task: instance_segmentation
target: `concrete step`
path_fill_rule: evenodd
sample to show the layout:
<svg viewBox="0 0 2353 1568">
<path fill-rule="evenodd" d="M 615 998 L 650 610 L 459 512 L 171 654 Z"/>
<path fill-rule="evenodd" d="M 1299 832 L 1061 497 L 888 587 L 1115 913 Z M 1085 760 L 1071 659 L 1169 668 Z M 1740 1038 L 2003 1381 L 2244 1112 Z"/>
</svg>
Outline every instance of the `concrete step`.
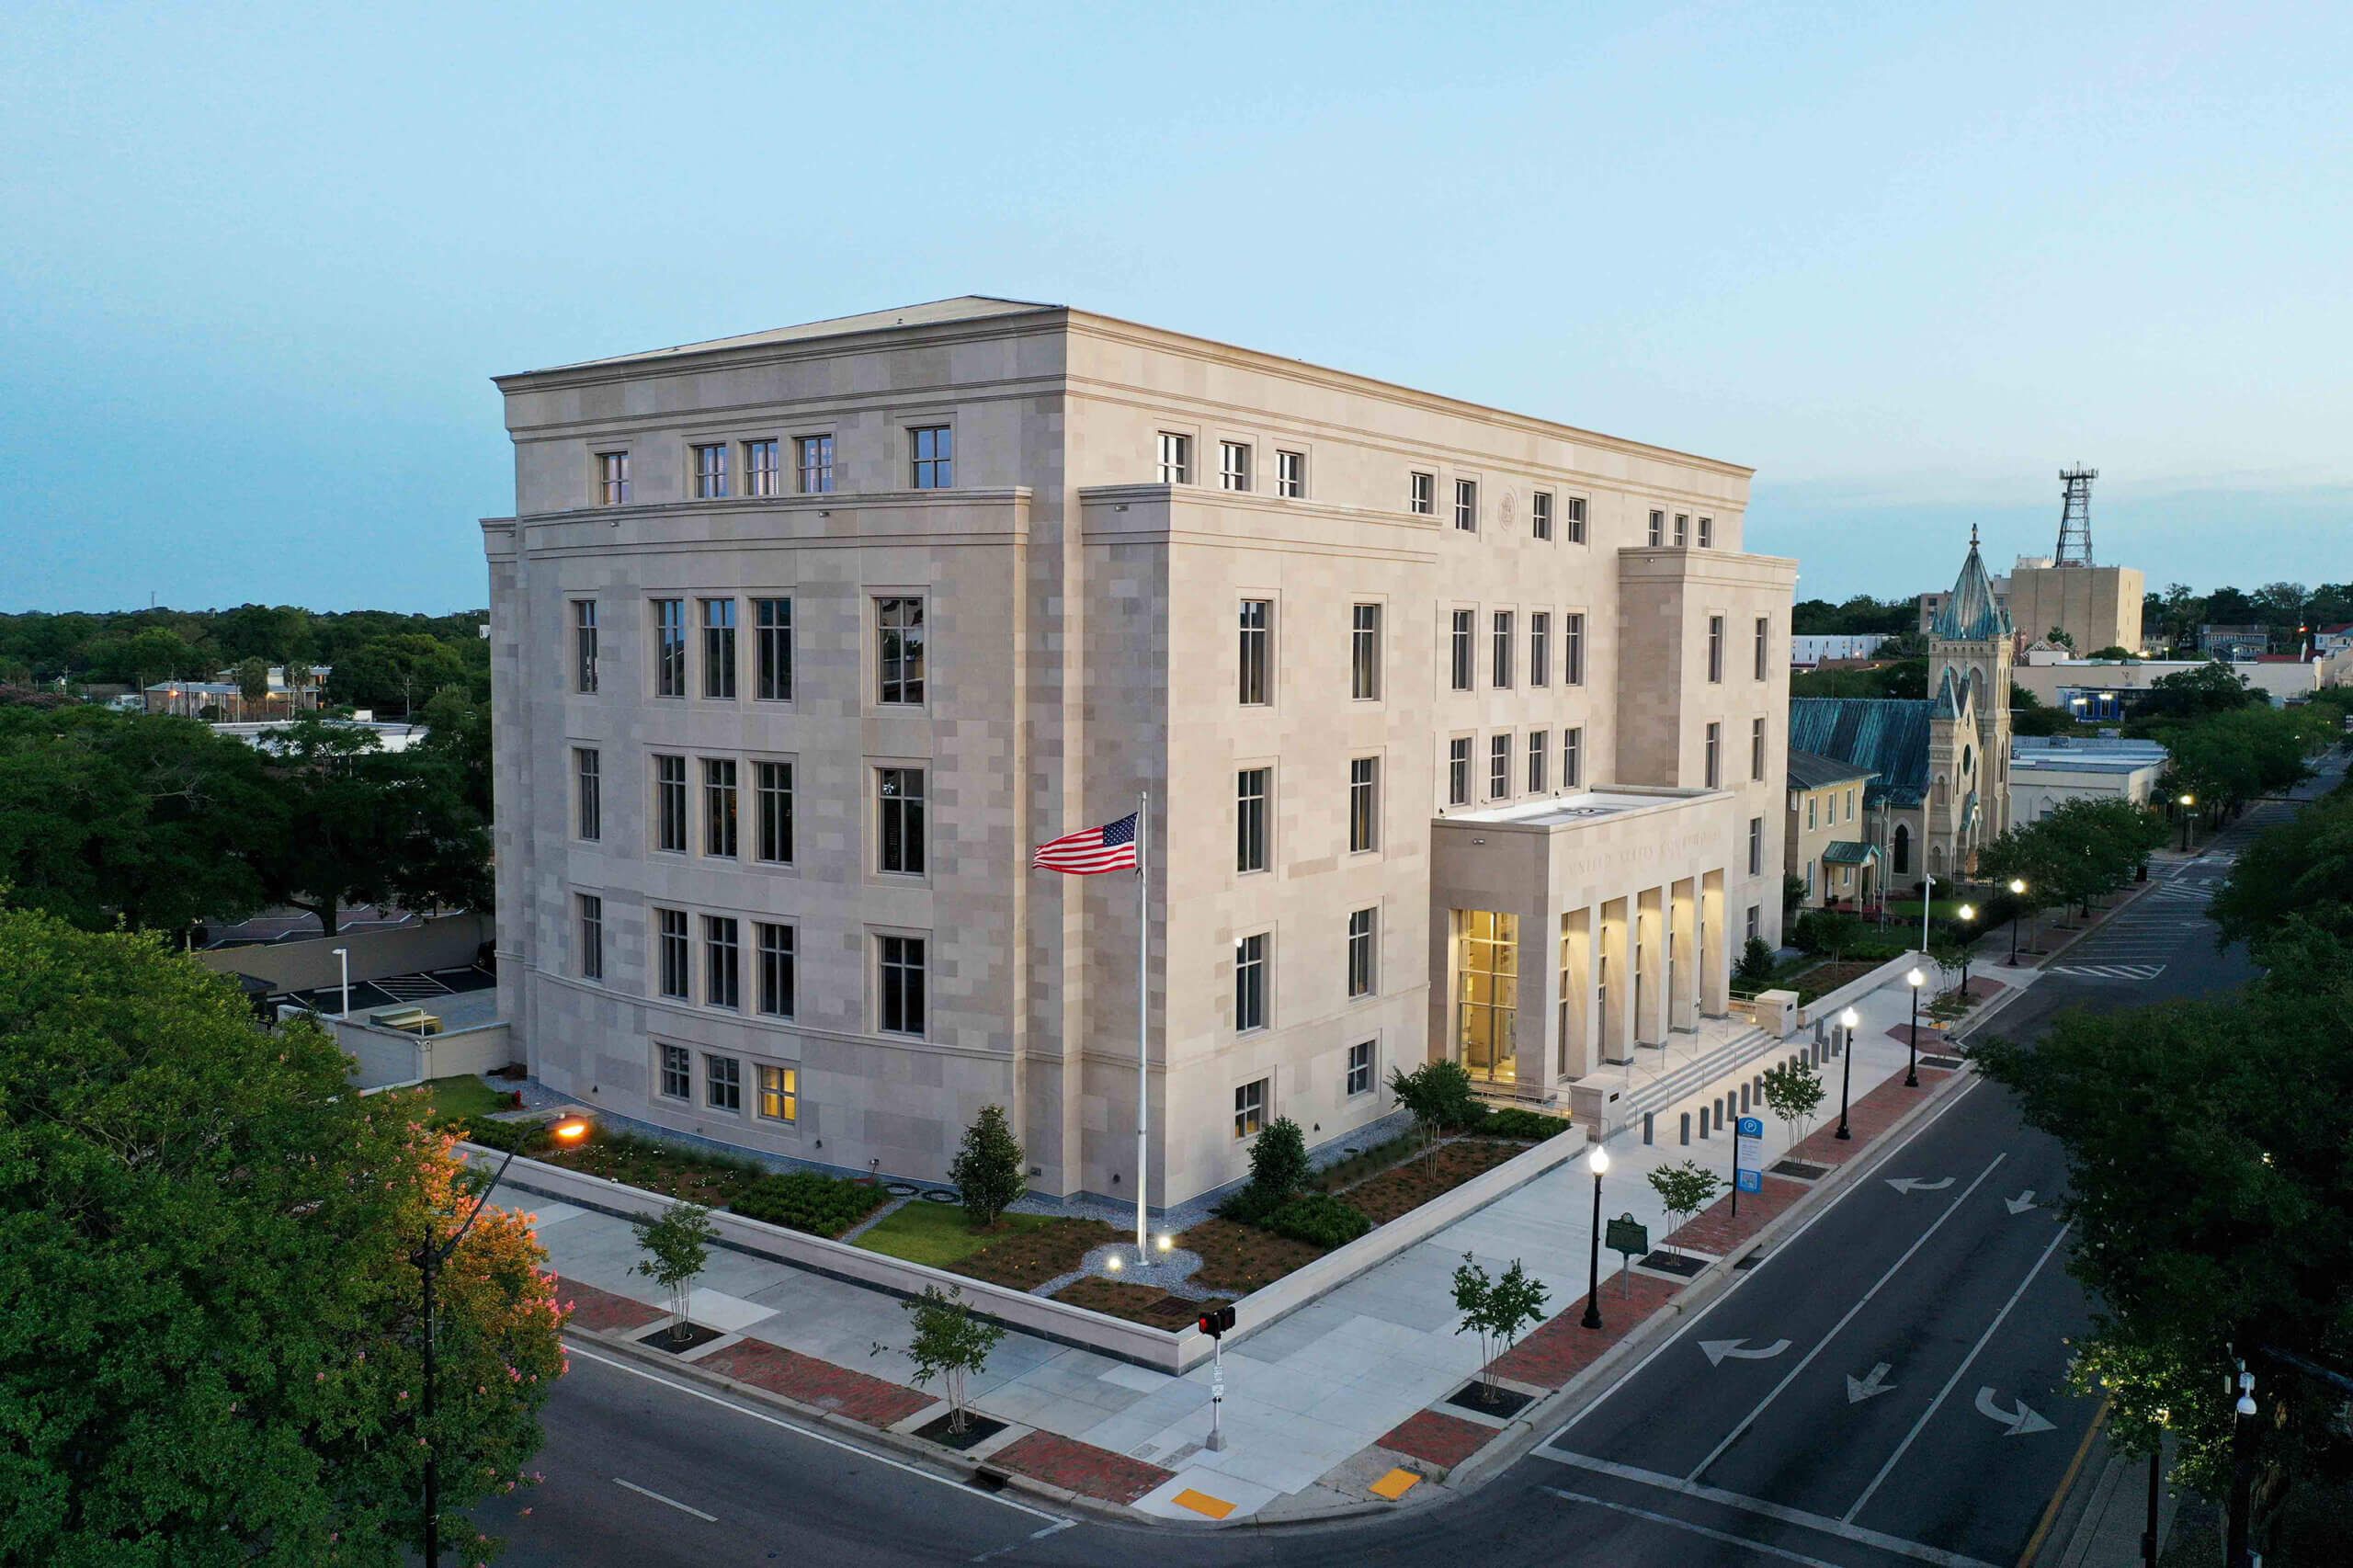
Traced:
<svg viewBox="0 0 2353 1568">
<path fill-rule="evenodd" d="M 1661 1110 L 1750 1064 L 1781 1052 L 1803 1051 L 1811 1040 L 1794 1036 L 1786 1041 L 1774 1039 L 1761 1029 L 1752 1028 L 1647 1082 L 1640 1077 L 1606 1105 L 1610 1130 L 1638 1125 L 1643 1114 Z M 1617 1070 L 1607 1069 L 1586 1082 L 1606 1082 Z"/>
</svg>

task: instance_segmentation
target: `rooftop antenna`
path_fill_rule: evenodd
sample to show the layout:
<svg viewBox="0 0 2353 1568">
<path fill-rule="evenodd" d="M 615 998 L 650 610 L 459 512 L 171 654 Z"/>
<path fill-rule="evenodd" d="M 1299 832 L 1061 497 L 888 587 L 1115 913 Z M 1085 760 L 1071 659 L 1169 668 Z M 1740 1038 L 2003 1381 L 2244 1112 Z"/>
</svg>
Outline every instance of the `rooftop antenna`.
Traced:
<svg viewBox="0 0 2353 1568">
<path fill-rule="evenodd" d="M 2092 481 L 2097 477 L 2097 471 L 2080 467 L 2061 472 L 2063 487 L 2063 505 L 2054 563 L 2058 567 L 2094 565 L 2089 525 L 2089 498 Z"/>
</svg>

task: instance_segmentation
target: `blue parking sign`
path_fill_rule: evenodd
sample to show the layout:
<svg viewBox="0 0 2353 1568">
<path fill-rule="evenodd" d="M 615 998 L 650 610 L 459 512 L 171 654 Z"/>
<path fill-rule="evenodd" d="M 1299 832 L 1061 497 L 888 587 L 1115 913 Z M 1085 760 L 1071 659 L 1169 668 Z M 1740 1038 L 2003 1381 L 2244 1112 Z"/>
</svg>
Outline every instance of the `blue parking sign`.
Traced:
<svg viewBox="0 0 2353 1568">
<path fill-rule="evenodd" d="M 1756 1169 L 1741 1168 L 1736 1171 L 1738 1190 L 1750 1193 L 1761 1193 L 1761 1173 Z"/>
<path fill-rule="evenodd" d="M 1763 1134 L 1761 1119 L 1745 1116 L 1737 1119 L 1736 1125 L 1736 1132 L 1738 1136 L 1751 1138 L 1761 1138 Z"/>
</svg>

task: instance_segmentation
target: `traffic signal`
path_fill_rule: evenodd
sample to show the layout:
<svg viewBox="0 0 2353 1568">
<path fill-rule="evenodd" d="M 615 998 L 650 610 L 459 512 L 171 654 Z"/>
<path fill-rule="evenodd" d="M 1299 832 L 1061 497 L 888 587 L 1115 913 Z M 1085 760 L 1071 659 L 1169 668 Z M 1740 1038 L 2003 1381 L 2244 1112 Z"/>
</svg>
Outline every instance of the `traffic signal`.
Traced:
<svg viewBox="0 0 2353 1568">
<path fill-rule="evenodd" d="M 1234 1326 L 1236 1311 L 1231 1305 L 1205 1311 L 1197 1319 L 1199 1329 L 1214 1339 L 1222 1339 L 1223 1333 Z"/>
</svg>

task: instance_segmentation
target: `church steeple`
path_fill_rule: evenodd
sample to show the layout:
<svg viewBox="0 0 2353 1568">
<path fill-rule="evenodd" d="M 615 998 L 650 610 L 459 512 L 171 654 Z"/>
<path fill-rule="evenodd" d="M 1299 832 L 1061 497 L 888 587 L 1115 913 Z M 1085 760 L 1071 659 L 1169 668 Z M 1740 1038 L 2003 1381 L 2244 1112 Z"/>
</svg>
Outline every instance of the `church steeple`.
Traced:
<svg viewBox="0 0 2353 1568">
<path fill-rule="evenodd" d="M 1953 588 L 1934 621 L 1933 635 L 1943 640 L 1983 642 L 2008 636 L 2012 629 L 2007 614 L 1998 602 L 1981 557 L 1977 527 L 1972 523 L 1970 547 Z"/>
</svg>

